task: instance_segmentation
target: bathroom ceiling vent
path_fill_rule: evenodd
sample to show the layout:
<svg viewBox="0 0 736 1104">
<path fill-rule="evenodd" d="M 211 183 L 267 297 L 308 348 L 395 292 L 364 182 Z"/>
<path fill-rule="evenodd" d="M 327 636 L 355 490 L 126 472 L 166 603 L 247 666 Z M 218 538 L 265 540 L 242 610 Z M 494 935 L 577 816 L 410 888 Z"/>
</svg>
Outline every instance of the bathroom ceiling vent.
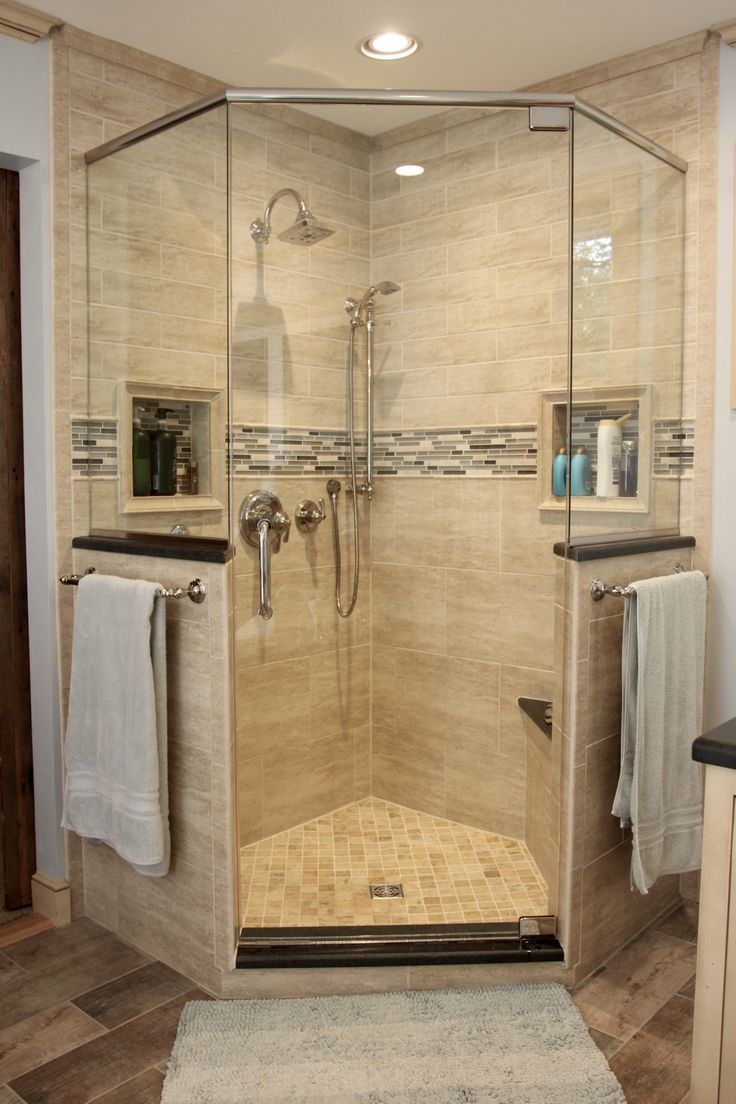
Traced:
<svg viewBox="0 0 736 1104">
<path fill-rule="evenodd" d="M 401 883 L 388 883 L 384 884 L 370 885 L 370 897 L 380 899 L 404 897 L 403 886 Z"/>
</svg>

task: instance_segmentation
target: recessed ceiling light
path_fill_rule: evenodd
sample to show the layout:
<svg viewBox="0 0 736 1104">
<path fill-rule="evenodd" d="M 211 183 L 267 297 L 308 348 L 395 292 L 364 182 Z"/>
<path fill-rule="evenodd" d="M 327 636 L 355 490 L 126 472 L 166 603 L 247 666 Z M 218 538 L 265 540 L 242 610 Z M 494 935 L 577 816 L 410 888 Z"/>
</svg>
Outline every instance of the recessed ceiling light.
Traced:
<svg viewBox="0 0 736 1104">
<path fill-rule="evenodd" d="M 422 175 L 425 171 L 423 166 L 412 164 L 398 165 L 394 170 L 397 175 L 407 177 L 412 177 Z"/>
<path fill-rule="evenodd" d="M 383 32 L 368 37 L 358 44 L 358 49 L 365 55 L 371 58 L 382 60 L 393 60 L 406 57 L 414 53 L 420 47 L 420 40 L 413 36 L 396 32 Z"/>
</svg>

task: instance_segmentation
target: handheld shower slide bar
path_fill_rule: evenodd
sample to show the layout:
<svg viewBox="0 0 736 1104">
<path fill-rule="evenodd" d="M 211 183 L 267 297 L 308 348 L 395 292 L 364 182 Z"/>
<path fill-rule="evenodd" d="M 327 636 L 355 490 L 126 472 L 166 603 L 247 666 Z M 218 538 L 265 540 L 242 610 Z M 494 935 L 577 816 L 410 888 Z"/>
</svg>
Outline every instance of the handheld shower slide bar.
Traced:
<svg viewBox="0 0 736 1104">
<path fill-rule="evenodd" d="M 357 498 L 359 494 L 370 500 L 373 495 L 373 360 L 374 300 L 376 295 L 389 295 L 400 290 L 400 286 L 388 280 L 371 285 L 359 299 L 349 298 L 345 299 L 345 308 L 350 318 L 350 331 L 348 345 L 348 425 L 350 468 L 350 482 L 346 489 L 351 496 L 353 525 L 354 569 L 352 596 L 347 607 L 343 606 L 341 591 L 341 555 L 338 512 L 338 498 L 341 487 L 337 479 L 328 480 L 327 490 L 330 500 L 332 513 L 336 579 L 335 584 L 335 598 L 337 611 L 341 617 L 346 618 L 352 614 L 357 600 L 360 571 L 360 522 Z M 355 434 L 354 379 L 355 336 L 360 325 L 366 327 L 367 426 L 366 477 L 362 484 L 358 485 Z"/>
</svg>

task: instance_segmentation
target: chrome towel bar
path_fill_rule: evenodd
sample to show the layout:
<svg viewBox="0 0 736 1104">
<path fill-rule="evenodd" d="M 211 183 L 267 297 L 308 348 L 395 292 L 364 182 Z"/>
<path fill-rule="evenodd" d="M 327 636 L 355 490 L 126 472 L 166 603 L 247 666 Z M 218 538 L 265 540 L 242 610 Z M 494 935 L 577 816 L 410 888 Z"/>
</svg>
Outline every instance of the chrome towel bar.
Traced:
<svg viewBox="0 0 736 1104">
<path fill-rule="evenodd" d="M 592 582 L 590 591 L 591 597 L 594 601 L 600 601 L 607 595 L 624 598 L 628 598 L 636 595 L 636 590 L 634 586 L 609 585 L 603 580 L 599 578 L 595 578 Z M 673 572 L 678 574 L 686 571 L 683 565 L 679 562 L 674 565 Z M 709 576 L 707 572 L 703 572 L 707 580 Z"/>
<path fill-rule="evenodd" d="M 159 597 L 178 600 L 186 597 L 198 604 L 202 603 L 206 596 L 206 587 L 201 579 L 197 578 L 189 583 L 187 587 L 168 588 L 160 587 L 157 593 Z M 59 581 L 64 586 L 77 586 L 81 577 L 76 574 L 60 576 Z M 95 568 L 91 567 L 83 574 L 88 575 L 97 573 Z"/>
</svg>

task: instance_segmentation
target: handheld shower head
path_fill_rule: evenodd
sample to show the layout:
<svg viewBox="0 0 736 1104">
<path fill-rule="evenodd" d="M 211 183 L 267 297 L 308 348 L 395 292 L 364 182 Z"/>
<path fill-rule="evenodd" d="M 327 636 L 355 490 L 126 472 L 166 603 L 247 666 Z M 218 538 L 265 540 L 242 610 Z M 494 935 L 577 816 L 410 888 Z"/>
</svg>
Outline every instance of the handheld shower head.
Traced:
<svg viewBox="0 0 736 1104">
<path fill-rule="evenodd" d="M 400 285 L 389 281 L 382 281 L 375 285 L 371 285 L 358 301 L 351 298 L 345 299 L 345 308 L 347 313 L 357 321 L 365 307 L 371 302 L 376 294 L 389 295 L 401 290 Z"/>
<path fill-rule="evenodd" d="M 318 224 L 314 216 L 309 210 L 300 194 L 293 188 L 285 188 L 276 192 L 267 203 L 263 218 L 255 218 L 250 227 L 251 238 L 258 243 L 267 244 L 271 236 L 271 213 L 277 201 L 285 195 L 290 195 L 297 201 L 298 209 L 295 222 L 278 235 L 279 239 L 292 244 L 309 245 L 317 243 L 334 233 L 334 231 Z"/>
</svg>

